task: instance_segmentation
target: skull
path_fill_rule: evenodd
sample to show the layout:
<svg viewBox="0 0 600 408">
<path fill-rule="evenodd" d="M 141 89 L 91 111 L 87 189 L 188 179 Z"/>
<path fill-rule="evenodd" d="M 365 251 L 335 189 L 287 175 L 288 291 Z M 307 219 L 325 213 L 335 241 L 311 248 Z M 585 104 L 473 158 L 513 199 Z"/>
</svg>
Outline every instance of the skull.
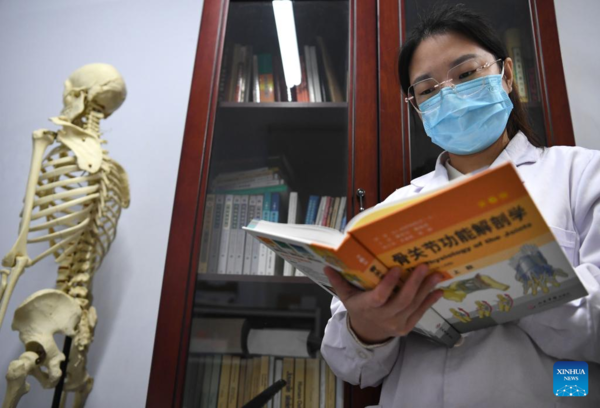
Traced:
<svg viewBox="0 0 600 408">
<path fill-rule="evenodd" d="M 71 74 L 64 84 L 63 101 L 64 107 L 60 115 L 71 121 L 80 115 L 84 110 L 87 104 L 92 103 L 103 112 L 105 118 L 109 116 L 120 107 L 126 97 L 126 88 L 122 77 L 114 67 L 108 64 L 100 63 L 95 63 L 83 66 Z"/>
<path fill-rule="evenodd" d="M 76 301 L 61 291 L 50 289 L 46 289 L 37 292 L 30 296 L 16 309 L 11 329 L 18 331 L 20 339 L 25 345 L 27 351 L 36 353 L 39 357 L 36 362 L 38 366 L 32 374 L 44 385 L 55 386 L 61 376 L 60 363 L 65 360 L 65 356 L 59 349 L 53 337 L 55 333 L 62 333 L 68 336 L 74 336 L 82 314 L 81 308 Z M 47 371 L 42 371 L 40 367 L 45 367 Z"/>
</svg>

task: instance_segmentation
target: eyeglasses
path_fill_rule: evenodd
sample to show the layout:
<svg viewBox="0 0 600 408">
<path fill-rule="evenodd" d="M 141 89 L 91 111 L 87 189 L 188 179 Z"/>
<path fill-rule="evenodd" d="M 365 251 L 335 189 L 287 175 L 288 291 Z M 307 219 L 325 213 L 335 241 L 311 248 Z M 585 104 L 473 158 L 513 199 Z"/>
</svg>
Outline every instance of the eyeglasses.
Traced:
<svg viewBox="0 0 600 408">
<path fill-rule="evenodd" d="M 408 89 L 408 95 L 405 99 L 405 102 L 410 103 L 417 112 L 424 113 L 430 112 L 438 108 L 441 103 L 441 98 L 432 103 L 425 103 L 440 93 L 445 86 L 449 86 L 455 94 L 462 98 L 467 98 L 473 96 L 485 88 L 485 80 L 480 83 L 473 83 L 477 86 L 467 86 L 457 87 L 457 85 L 465 84 L 475 79 L 491 75 L 487 69 L 497 63 L 502 62 L 502 68 L 501 75 L 503 75 L 504 67 L 504 60 L 500 59 L 490 62 L 485 63 L 480 58 L 472 58 L 457 65 L 449 70 L 445 81 L 439 82 L 433 78 L 429 78 L 418 82 L 412 85 Z"/>
</svg>

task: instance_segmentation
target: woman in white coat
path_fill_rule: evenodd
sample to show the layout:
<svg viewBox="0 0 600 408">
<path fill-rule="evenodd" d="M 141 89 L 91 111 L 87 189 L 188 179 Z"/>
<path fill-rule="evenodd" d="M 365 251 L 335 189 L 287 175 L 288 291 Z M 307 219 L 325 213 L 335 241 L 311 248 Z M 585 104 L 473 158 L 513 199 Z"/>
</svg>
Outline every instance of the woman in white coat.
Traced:
<svg viewBox="0 0 600 408">
<path fill-rule="evenodd" d="M 441 297 L 441 291 L 432 290 L 441 279 L 424 265 L 416 269 L 396 296 L 391 291 L 398 281 L 398 270 L 392 268 L 374 291 L 361 292 L 342 279 L 334 270 L 326 269 L 327 275 L 339 296 L 331 304 L 332 316 L 327 325 L 321 351 L 335 374 L 347 382 L 365 387 L 383 383 L 380 403 L 381 407 L 544 407 L 567 406 L 600 407 L 600 152 L 574 147 L 539 147 L 528 126 L 513 81 L 513 67 L 502 42 L 482 18 L 461 6 L 441 8 L 421 21 L 402 49 L 399 62 L 400 81 L 407 100 L 419 114 L 429 137 L 446 151 L 439 156 L 434 171 L 412 181 L 410 185 L 396 191 L 386 201 L 396 200 L 434 189 L 462 175 L 510 161 L 516 166 L 524 183 L 588 291 L 588 296 L 514 322 L 468 333 L 458 347 L 446 348 L 409 333 L 425 311 Z M 589 396 L 576 398 L 556 397 L 553 391 L 553 364 L 560 360 L 587 361 L 589 368 Z"/>
</svg>

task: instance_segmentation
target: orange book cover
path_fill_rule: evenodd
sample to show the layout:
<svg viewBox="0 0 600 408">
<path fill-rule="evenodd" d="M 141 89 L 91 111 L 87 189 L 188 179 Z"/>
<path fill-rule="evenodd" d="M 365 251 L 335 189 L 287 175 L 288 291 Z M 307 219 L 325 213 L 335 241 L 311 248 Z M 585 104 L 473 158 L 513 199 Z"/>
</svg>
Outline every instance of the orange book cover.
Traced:
<svg viewBox="0 0 600 408">
<path fill-rule="evenodd" d="M 271 54 L 258 54 L 258 74 L 259 84 L 260 98 L 260 102 L 275 102 L 274 84 L 272 58 Z"/>
<path fill-rule="evenodd" d="M 440 189 L 402 201 L 386 203 L 364 211 L 350 221 L 343 232 L 316 226 L 304 226 L 295 230 L 293 225 L 274 226 L 263 224 L 261 228 L 253 222 L 247 229 L 307 276 L 324 286 L 329 285 L 322 272 L 324 265 L 332 266 L 355 285 L 368 290 L 376 286 L 390 267 L 402 267 L 401 279 L 406 280 L 415 267 L 427 263 L 432 273 L 441 272 L 446 279 L 437 285 L 445 294 L 431 309 L 458 332 L 462 333 L 517 319 L 587 295 L 586 291 L 525 187 L 513 165 L 507 163 L 452 182 Z M 435 336 L 440 334 L 432 314 L 432 320 L 423 319 Z M 309 256 L 300 253 L 299 245 Z"/>
</svg>

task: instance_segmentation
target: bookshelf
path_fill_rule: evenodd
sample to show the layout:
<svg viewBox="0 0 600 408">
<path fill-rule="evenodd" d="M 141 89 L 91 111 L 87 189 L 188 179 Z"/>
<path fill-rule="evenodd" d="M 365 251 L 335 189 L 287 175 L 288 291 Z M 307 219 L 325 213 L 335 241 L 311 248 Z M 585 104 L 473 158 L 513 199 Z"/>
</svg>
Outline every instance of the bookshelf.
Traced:
<svg viewBox="0 0 600 408">
<path fill-rule="evenodd" d="M 304 276 L 285 276 L 285 265 L 278 263 L 268 274 L 241 270 L 223 273 L 202 263 L 219 248 L 206 238 L 206 225 L 214 225 L 214 216 L 208 209 L 220 196 L 234 195 L 231 190 L 264 184 L 237 195 L 250 197 L 265 196 L 264 185 L 279 187 L 279 178 L 287 188 L 280 193 L 279 222 L 287 222 L 291 192 L 298 193 L 297 222 L 304 223 L 310 210 L 310 197 L 338 197 L 338 213 L 349 218 L 359 211 L 358 189 L 365 190 L 364 207 L 371 207 L 416 176 L 431 170 L 438 151 L 424 134 L 421 125 L 403 102 L 397 77 L 397 50 L 417 16 L 434 0 L 326 1 L 297 0 L 292 2 L 298 59 L 312 53 L 303 46 L 314 47 L 313 94 L 318 75 L 322 98 L 310 97 L 308 70 L 298 84 L 288 87 L 283 60 L 290 47 L 281 47 L 273 1 L 205 0 L 174 205 L 147 402 L 147 407 L 170 407 L 205 406 L 210 393 L 218 404 L 218 388 L 208 380 L 207 372 L 220 384 L 222 367 L 229 366 L 229 378 L 237 378 L 238 394 L 250 366 L 267 356 L 266 374 L 272 383 L 283 370 L 284 355 L 262 351 L 253 353 L 247 345 L 237 350 L 222 349 L 204 340 L 220 340 L 219 328 L 244 330 L 237 338 L 247 339 L 248 330 L 294 330 L 305 333 L 310 360 L 314 358 L 328 318 L 331 296 Z M 525 103 L 536 131 L 545 136 L 546 145 L 574 144 L 552 2 L 535 0 L 479 1 L 460 0 L 489 15 L 500 32 L 518 28 L 525 70 L 537 95 Z M 327 400 L 328 407 L 361 407 L 377 404 L 379 388 L 363 389 L 344 384 L 326 375 L 335 398 Z M 265 74 L 263 88 L 272 83 L 273 101 L 254 100 L 261 90 L 261 74 Z M 293 384 L 306 376 L 308 360 L 297 360 L 299 369 L 292 372 Z M 325 59 L 331 78 L 335 78 L 342 98 L 331 99 Z M 238 55 L 237 71 L 231 70 L 235 46 L 245 47 L 246 59 Z M 262 68 L 249 63 L 255 55 L 270 55 L 271 63 L 262 64 Z M 224 406 L 241 406 L 249 397 L 244 393 Z M 285 389 L 277 396 L 280 406 L 291 392 Z M 335 225 L 337 215 L 323 218 Z M 218 360 L 219 376 L 213 373 Z M 242 214 L 240 198 L 237 215 Z M 229 388 L 228 396 L 238 395 Z M 247 207 L 245 220 L 251 216 Z"/>
</svg>

